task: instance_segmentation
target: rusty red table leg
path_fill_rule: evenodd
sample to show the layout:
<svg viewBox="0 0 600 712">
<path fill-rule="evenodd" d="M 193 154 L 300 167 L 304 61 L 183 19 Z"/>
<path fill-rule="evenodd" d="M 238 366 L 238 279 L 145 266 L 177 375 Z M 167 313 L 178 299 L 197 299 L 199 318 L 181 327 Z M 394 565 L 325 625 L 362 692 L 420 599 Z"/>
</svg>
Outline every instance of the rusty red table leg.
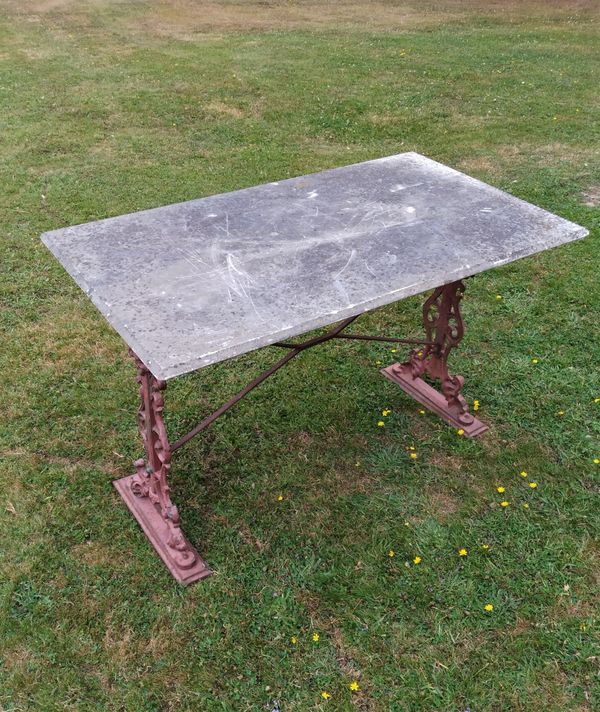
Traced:
<svg viewBox="0 0 600 712">
<path fill-rule="evenodd" d="M 171 457 L 171 452 L 163 416 L 164 401 L 163 392 L 167 383 L 155 378 L 136 354 L 131 351 L 139 373 L 137 377 L 141 399 L 138 415 L 139 430 L 144 443 L 147 459 L 135 461 L 136 473 L 115 481 L 114 485 L 169 570 L 177 581 L 186 585 L 208 576 L 212 573 L 182 532 L 177 508 L 171 500 L 168 479 Z"/>
<path fill-rule="evenodd" d="M 462 376 L 449 374 L 447 363 L 449 352 L 460 343 L 464 334 L 464 327 L 460 311 L 460 303 L 466 287 L 460 280 L 436 289 L 423 305 L 423 319 L 427 342 L 432 342 L 422 348 L 413 350 L 407 362 L 394 364 L 381 370 L 386 377 L 397 384 L 407 393 L 455 427 L 464 430 L 465 436 L 474 437 L 486 431 L 488 426 L 470 413 L 467 403 L 461 392 L 465 380 Z M 441 382 L 441 392 L 435 389 L 422 378 L 423 374 Z"/>
</svg>

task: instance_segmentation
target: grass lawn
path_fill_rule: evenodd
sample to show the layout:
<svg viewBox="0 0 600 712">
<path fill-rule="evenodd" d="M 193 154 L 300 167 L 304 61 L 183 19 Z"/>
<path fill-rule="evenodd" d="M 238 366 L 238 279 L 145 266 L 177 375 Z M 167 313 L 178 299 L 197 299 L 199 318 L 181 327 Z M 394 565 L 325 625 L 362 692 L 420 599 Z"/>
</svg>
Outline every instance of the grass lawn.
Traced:
<svg viewBox="0 0 600 712">
<path fill-rule="evenodd" d="M 599 709 L 598 637 L 600 421 L 600 280 L 600 31 L 598 2 L 443 1 L 439 2 L 257 2 L 0 0 L 0 375 L 0 711 L 37 711 L 304 710 L 577 712 Z M 384 344 L 336 341 L 303 355 L 174 457 L 173 492 L 187 533 L 217 573 L 187 590 L 175 584 L 111 486 L 142 452 L 135 424 L 136 384 L 124 344 L 38 240 L 42 231 L 405 151 L 418 151 L 588 227 L 589 239 L 469 279 L 464 307 L 467 335 L 451 366 L 467 378 L 465 393 L 492 429 L 477 441 L 466 441 L 379 375 L 377 366 L 403 358 Z M 269 348 L 171 383 L 167 391 L 168 425 L 173 436 L 182 433 L 281 354 Z M 420 297 L 385 308 L 363 318 L 362 332 L 420 336 Z M 379 428 L 383 408 L 392 409 Z"/>
</svg>

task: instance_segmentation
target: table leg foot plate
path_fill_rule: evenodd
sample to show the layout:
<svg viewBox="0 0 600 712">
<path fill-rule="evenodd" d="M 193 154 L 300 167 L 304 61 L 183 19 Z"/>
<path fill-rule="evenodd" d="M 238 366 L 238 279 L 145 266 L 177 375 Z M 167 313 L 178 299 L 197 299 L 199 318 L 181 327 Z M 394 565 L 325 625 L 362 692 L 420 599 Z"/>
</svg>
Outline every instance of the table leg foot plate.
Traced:
<svg viewBox="0 0 600 712">
<path fill-rule="evenodd" d="M 398 385 L 409 395 L 424 406 L 438 415 L 448 423 L 458 429 L 463 429 L 466 437 L 475 437 L 488 430 L 490 427 L 474 416 L 472 422 L 468 423 L 461 422 L 449 408 L 447 401 L 443 394 L 436 390 L 420 377 L 413 378 L 409 369 L 404 369 L 401 364 L 393 364 L 380 370 L 384 376 Z"/>
<path fill-rule="evenodd" d="M 142 528 L 144 532 L 170 572 L 178 582 L 184 585 L 188 585 L 211 575 L 213 573 L 186 539 L 186 550 L 192 555 L 183 567 L 177 560 L 177 554 L 168 543 L 172 533 L 170 527 L 157 510 L 149 498 L 136 496 L 131 490 L 131 482 L 136 475 L 131 475 L 114 481 L 113 484 Z"/>
</svg>

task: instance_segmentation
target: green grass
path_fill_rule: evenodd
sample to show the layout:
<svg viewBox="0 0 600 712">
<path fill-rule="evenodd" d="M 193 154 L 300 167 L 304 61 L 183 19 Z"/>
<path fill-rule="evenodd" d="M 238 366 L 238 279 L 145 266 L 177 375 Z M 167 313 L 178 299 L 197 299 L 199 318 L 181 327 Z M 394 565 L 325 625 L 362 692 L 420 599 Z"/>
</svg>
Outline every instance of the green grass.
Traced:
<svg viewBox="0 0 600 712">
<path fill-rule="evenodd" d="M 0 432 L 0 710 L 53 710 L 274 710 L 334 710 L 475 712 L 509 710 L 566 712 L 598 709 L 598 505 L 600 452 L 598 338 L 600 210 L 590 203 L 600 202 L 600 101 L 598 95 L 598 19 L 593 3 L 427 3 L 420 17 L 408 3 L 375 3 L 367 23 L 355 5 L 327 4 L 344 24 L 292 15 L 310 4 L 216 3 L 207 17 L 193 3 L 107 2 L 0 2 L 0 183 L 2 416 Z M 136 388 L 125 346 L 38 241 L 45 230 L 404 151 L 420 151 L 590 228 L 587 240 L 469 279 L 464 311 L 468 333 L 452 364 L 492 430 L 478 441 L 466 441 L 432 415 L 419 415 L 416 405 L 378 374 L 378 364 L 398 359 L 386 345 L 334 342 L 308 352 L 175 456 L 172 489 L 187 533 L 217 573 L 189 590 L 175 585 L 110 485 L 141 454 L 135 426 Z M 168 427 L 181 434 L 277 356 L 267 349 L 171 383 L 167 393 Z M 363 331 L 419 336 L 419 298 L 365 316 Z M 376 425 L 383 407 L 393 408 L 383 429 Z M 521 470 L 540 486 L 530 490 Z"/>
</svg>

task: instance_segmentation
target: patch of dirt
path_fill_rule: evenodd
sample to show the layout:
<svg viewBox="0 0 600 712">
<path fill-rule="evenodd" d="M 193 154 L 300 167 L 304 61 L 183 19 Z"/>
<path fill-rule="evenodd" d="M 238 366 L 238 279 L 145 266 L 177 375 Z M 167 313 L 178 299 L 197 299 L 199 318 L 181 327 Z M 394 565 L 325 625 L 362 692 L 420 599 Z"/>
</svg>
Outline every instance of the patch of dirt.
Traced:
<svg viewBox="0 0 600 712">
<path fill-rule="evenodd" d="M 50 49 L 46 49 L 27 47 L 29 48 L 20 48 L 20 53 L 30 60 L 47 60 L 53 55 L 53 51 Z"/>
<path fill-rule="evenodd" d="M 228 31 L 258 31 L 356 25 L 376 28 L 392 26 L 396 28 L 409 27 L 423 21 L 423 13 L 404 3 L 371 2 L 367 3 L 352 1 L 321 3 L 310 0 L 302 2 L 208 2 L 198 3 L 191 0 L 171 0 L 154 6 L 142 21 L 145 28 L 159 34 L 176 36 L 180 39 L 191 39 L 196 33 L 216 28 Z M 436 16 L 444 15 L 449 18 L 454 14 L 437 11 Z"/>
<path fill-rule="evenodd" d="M 444 469 L 449 469 L 458 472 L 462 469 L 463 461 L 461 457 L 442 451 L 440 452 L 433 452 L 429 454 L 429 462 L 435 466 Z"/>
<path fill-rule="evenodd" d="M 590 187 L 582 193 L 582 201 L 584 206 L 591 207 L 596 207 L 600 206 L 600 184 L 598 184 Z"/>
<path fill-rule="evenodd" d="M 305 448 L 311 444 L 314 438 L 308 433 L 304 431 L 299 431 L 292 434 L 288 437 L 288 442 L 291 449 L 295 449 L 296 447 L 300 447 Z"/>
<path fill-rule="evenodd" d="M 138 651 L 137 641 L 134 642 L 134 635 L 133 630 L 129 627 L 122 629 L 117 629 L 113 626 L 109 625 L 106 630 L 103 641 L 103 646 L 113 663 L 122 666 L 129 663 L 129 661 L 137 655 Z"/>
<path fill-rule="evenodd" d="M 427 511 L 435 516 L 439 520 L 443 521 L 448 517 L 456 513 L 460 507 L 460 501 L 446 490 L 441 489 L 427 488 L 426 495 L 428 502 Z"/>
<path fill-rule="evenodd" d="M 375 125 L 381 126 L 396 125 L 401 123 L 403 119 L 399 114 L 391 112 L 384 112 L 382 113 L 371 113 L 367 116 L 370 122 Z"/>
<path fill-rule="evenodd" d="M 356 493 L 365 494 L 372 490 L 373 486 L 380 481 L 380 477 L 368 473 L 362 466 L 340 465 L 335 472 L 335 480 L 329 482 L 330 493 L 336 497 L 345 496 Z M 322 480 L 320 480 L 322 486 Z"/>
<path fill-rule="evenodd" d="M 506 635 L 513 636 L 517 636 L 521 635 L 532 628 L 532 624 L 529 620 L 522 618 L 517 618 L 516 623 L 502 631 L 502 636 Z"/>
<path fill-rule="evenodd" d="M 117 0 L 4 0 L 5 9 L 32 22 L 47 22 L 49 17 L 58 16 L 62 18 L 76 17 L 79 24 L 92 16 L 103 15 L 127 29 L 128 34 L 144 34 L 150 36 L 167 36 L 186 41 L 197 40 L 199 35 L 216 29 L 226 31 L 263 31 L 295 29 L 347 29 L 351 28 L 391 32 L 406 31 L 419 27 L 426 28 L 479 17 L 511 22 L 525 19 L 546 21 L 566 17 L 570 19 L 594 18 L 600 15 L 600 7 L 596 0 L 527 0 L 424 0 L 418 3 L 408 0 L 374 0 L 368 3 L 357 0 L 334 0 L 326 3 L 311 0 L 211 0 L 200 2 L 196 0 L 168 0 L 127 3 Z"/>
<path fill-rule="evenodd" d="M 468 156 L 459 162 L 458 168 L 467 173 L 472 172 L 492 175 L 498 172 L 498 168 L 504 169 L 506 166 L 528 162 L 541 167 L 562 165 L 566 162 L 575 164 L 596 161 L 600 153 L 596 147 L 589 147 L 570 145 L 558 142 L 554 142 L 546 144 L 537 144 L 522 142 L 517 144 L 509 144 L 497 146 L 492 149 L 491 155 Z M 600 186 L 596 185 L 589 188 L 591 198 L 600 201 Z M 587 200 L 587 191 L 582 196 Z"/>
<path fill-rule="evenodd" d="M 28 2 L 26 8 L 22 7 L 23 10 L 26 10 L 31 13 L 38 13 L 42 14 L 67 8 L 72 4 L 73 0 L 33 0 Z M 23 7 L 24 3 L 18 3 Z M 13 2 L 14 5 L 18 4 Z"/>
<path fill-rule="evenodd" d="M 468 174 L 490 174 L 494 172 L 496 165 L 496 163 L 491 156 L 476 156 L 474 157 L 468 157 L 460 161 L 458 168 L 462 171 Z"/>
<path fill-rule="evenodd" d="M 32 668 L 33 655 L 26 645 L 22 646 L 17 646 L 8 649 L 4 649 L 3 654 L 3 666 L 5 666 L 8 671 L 20 673 Z M 4 710 L 1 706 L 0 710 Z"/>
<path fill-rule="evenodd" d="M 392 31 L 405 30 L 420 26 L 437 25 L 474 16 L 497 17 L 509 20 L 531 15 L 545 17 L 568 13 L 572 16 L 582 13 L 597 13 L 597 4 L 592 0 L 581 0 L 569 3 L 568 9 L 560 0 L 491 0 L 472 2 L 465 0 L 447 0 L 416 3 L 399 0 L 363 2 L 356 0 L 341 0 L 325 3 L 314 0 L 236 0 L 200 2 L 193 0 L 167 0 L 151 5 L 146 13 L 140 16 L 142 28 L 152 34 L 175 36 L 181 39 L 192 39 L 196 33 L 216 28 L 228 31 L 265 31 L 270 30 L 338 27 L 352 27 Z M 51 3 L 62 0 L 44 0 Z M 140 27 L 137 17 L 135 26 Z M 43 4 L 43 0 L 38 0 L 38 5 Z"/>
<path fill-rule="evenodd" d="M 204 107 L 207 112 L 236 118 L 245 118 L 246 114 L 238 108 L 219 101 L 212 101 Z"/>
</svg>

